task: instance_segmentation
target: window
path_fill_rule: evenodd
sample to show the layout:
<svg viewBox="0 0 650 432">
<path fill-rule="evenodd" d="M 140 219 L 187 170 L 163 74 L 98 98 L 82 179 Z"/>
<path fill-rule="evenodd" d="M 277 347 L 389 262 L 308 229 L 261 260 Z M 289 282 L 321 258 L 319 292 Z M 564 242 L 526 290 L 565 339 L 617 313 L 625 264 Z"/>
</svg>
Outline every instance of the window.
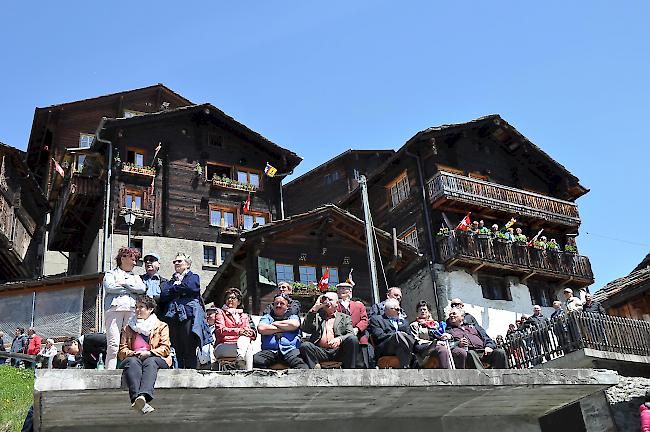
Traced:
<svg viewBox="0 0 650 432">
<path fill-rule="evenodd" d="M 358 182 L 360 179 L 361 174 L 359 170 L 355 169 L 353 169 L 353 178 Z"/>
<path fill-rule="evenodd" d="M 136 166 L 143 167 L 144 165 L 144 153 L 142 150 L 138 149 L 129 148 L 128 150 L 127 148 L 127 162 L 135 165 Z"/>
<path fill-rule="evenodd" d="M 412 246 L 416 248 L 416 249 L 419 247 L 418 244 L 417 229 L 414 225 L 404 233 L 398 237 L 400 238 L 399 239 Z"/>
<path fill-rule="evenodd" d="M 80 134 L 79 143 L 79 147 L 82 148 L 89 148 L 91 145 L 94 139 L 94 134 L 88 134 L 82 133 Z"/>
<path fill-rule="evenodd" d="M 335 182 L 341 178 L 340 173 L 339 171 L 333 171 L 333 172 L 326 174 L 324 180 L 325 178 L 325 184 L 327 185 L 331 184 Z"/>
<path fill-rule="evenodd" d="M 260 177 L 258 173 L 243 171 L 238 170 L 237 173 L 237 180 L 242 183 L 247 183 L 254 186 L 259 187 L 260 183 Z"/>
<path fill-rule="evenodd" d="M 482 289 L 483 297 L 487 299 L 496 300 L 512 300 L 510 290 L 509 283 L 505 277 L 478 274 L 478 282 Z"/>
<path fill-rule="evenodd" d="M 142 191 L 132 190 L 126 190 L 125 196 L 124 207 L 129 208 L 141 210 L 143 202 L 143 195 Z"/>
<path fill-rule="evenodd" d="M 406 171 L 398 177 L 398 178 L 388 185 L 390 191 L 391 203 L 391 207 L 393 208 L 403 201 L 408 197 L 410 191 L 409 186 L 408 177 Z"/>
<path fill-rule="evenodd" d="M 235 211 L 227 209 L 223 209 L 211 207 L 210 210 L 210 226 L 231 227 L 235 227 Z"/>
<path fill-rule="evenodd" d="M 129 118 L 137 116 L 142 115 L 145 113 L 143 112 L 132 110 L 126 110 L 125 108 L 124 113 L 124 118 Z"/>
<path fill-rule="evenodd" d="M 139 251 L 141 257 L 139 261 L 141 261 L 143 257 L 143 240 L 141 239 L 137 239 L 131 238 L 129 247 L 135 249 Z"/>
<path fill-rule="evenodd" d="M 293 265 L 287 264 L 276 264 L 276 270 L 277 280 L 280 281 L 294 282 L 294 278 Z"/>
<path fill-rule="evenodd" d="M 206 173 L 206 180 L 211 180 L 216 177 L 217 178 L 221 178 L 225 177 L 227 178 L 231 178 L 231 173 L 232 171 L 230 167 L 225 166 L 216 164 L 211 162 L 207 162 L 205 171 Z"/>
<path fill-rule="evenodd" d="M 301 283 L 306 284 L 313 283 L 317 281 L 316 274 L 316 266 L 299 266 L 299 274 Z"/>
<path fill-rule="evenodd" d="M 213 266 L 217 265 L 216 260 L 216 247 L 214 246 L 205 246 L 204 244 L 203 249 L 204 254 L 203 257 L 203 264 L 207 266 Z"/>
<path fill-rule="evenodd" d="M 554 288 L 550 285 L 541 281 L 535 281 L 529 280 L 527 284 L 529 289 L 532 305 L 538 305 L 548 307 L 552 307 L 553 301 L 556 300 L 555 292 Z"/>
<path fill-rule="evenodd" d="M 224 263 L 227 258 L 230 254 L 231 252 L 229 249 L 221 247 L 220 250 L 220 265 Z"/>
<path fill-rule="evenodd" d="M 328 285 L 332 286 L 337 284 L 340 282 L 339 277 L 339 272 L 337 267 L 321 267 L 321 271 L 324 276 L 326 269 L 327 268 L 329 268 L 329 278 Z"/>
<path fill-rule="evenodd" d="M 266 221 L 265 217 L 260 215 L 244 215 L 244 229 L 247 230 L 254 228 L 258 226 L 265 225 Z"/>
<path fill-rule="evenodd" d="M 75 156 L 75 161 L 74 172 L 80 173 L 83 172 L 84 162 L 85 164 L 86 155 L 85 155 L 80 154 Z"/>
</svg>

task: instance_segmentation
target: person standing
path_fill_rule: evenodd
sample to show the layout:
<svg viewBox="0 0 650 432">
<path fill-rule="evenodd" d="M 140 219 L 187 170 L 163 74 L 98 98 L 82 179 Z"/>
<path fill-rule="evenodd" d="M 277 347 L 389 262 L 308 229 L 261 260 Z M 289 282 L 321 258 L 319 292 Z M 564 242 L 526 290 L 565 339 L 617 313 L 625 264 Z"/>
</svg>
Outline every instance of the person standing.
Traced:
<svg viewBox="0 0 650 432">
<path fill-rule="evenodd" d="M 582 311 L 583 306 L 582 301 L 578 298 L 573 296 L 573 290 L 570 288 L 565 288 L 563 291 L 565 299 L 565 304 L 566 312 L 569 313 L 577 311 Z"/>
<path fill-rule="evenodd" d="M 143 261 L 146 273 L 141 276 L 142 280 L 146 287 L 146 295 L 152 298 L 156 301 L 157 305 L 155 313 L 160 314 L 161 307 L 160 300 L 161 287 L 168 281 L 159 274 L 160 266 L 160 258 L 158 254 L 154 252 L 151 252 L 144 256 Z"/>
<path fill-rule="evenodd" d="M 160 298 L 161 303 L 166 304 L 164 320 L 168 323 L 171 343 L 175 350 L 179 369 L 196 369 L 198 364 L 197 353 L 197 347 L 206 345 L 215 341 L 205 320 L 205 313 L 200 300 L 200 277 L 190 270 L 192 262 L 191 257 L 179 251 L 173 261 L 175 272 L 162 288 Z"/>
<path fill-rule="evenodd" d="M 602 315 L 606 315 L 606 312 L 602 305 L 597 301 L 593 300 L 593 295 L 588 292 L 585 296 L 585 301 L 582 307 L 582 311 Z"/>
<path fill-rule="evenodd" d="M 116 268 L 105 273 L 103 281 L 103 287 L 106 294 L 105 303 L 108 307 L 105 316 L 105 325 L 107 342 L 106 369 L 116 369 L 119 344 L 120 332 L 134 313 L 136 296 L 146 293 L 146 288 L 141 278 L 132 272 L 140 255 L 137 249 L 121 247 L 116 257 Z"/>
<path fill-rule="evenodd" d="M 4 339 L 4 332 L 0 331 L 0 352 L 6 352 L 5 344 Z M 0 357 L 0 365 L 4 364 L 7 361 L 2 357 Z"/>
<path fill-rule="evenodd" d="M 365 305 L 359 301 L 352 300 L 353 285 L 347 282 L 343 282 L 336 285 L 337 293 L 339 299 L 338 306 L 338 311 L 350 316 L 352 321 L 354 335 L 358 338 L 360 352 L 357 358 L 357 368 L 368 368 L 374 359 L 374 352 L 369 344 L 369 340 L 367 330 L 369 322 Z"/>
<path fill-rule="evenodd" d="M 15 335 L 12 342 L 11 349 L 11 353 L 25 353 L 27 345 L 27 339 L 24 333 L 24 328 L 18 326 L 15 330 Z M 11 366 L 19 367 L 22 362 L 21 360 L 11 359 Z"/>
<path fill-rule="evenodd" d="M 30 327 L 28 330 L 27 345 L 27 349 L 26 354 L 35 356 L 38 355 L 41 349 L 42 339 L 39 335 L 37 335 L 34 329 Z M 34 362 L 27 362 L 26 365 L 28 367 L 34 367 Z"/>
</svg>

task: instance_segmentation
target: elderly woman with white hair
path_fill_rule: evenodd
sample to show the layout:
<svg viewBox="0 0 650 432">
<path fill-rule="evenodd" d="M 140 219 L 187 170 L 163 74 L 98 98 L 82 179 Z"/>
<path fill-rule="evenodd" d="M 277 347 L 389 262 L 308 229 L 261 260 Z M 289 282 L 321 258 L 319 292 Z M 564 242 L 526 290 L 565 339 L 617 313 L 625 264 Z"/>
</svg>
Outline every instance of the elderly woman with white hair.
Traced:
<svg viewBox="0 0 650 432">
<path fill-rule="evenodd" d="M 161 307 L 162 319 L 167 322 L 172 346 L 175 350 L 179 369 L 191 369 L 197 367 L 197 356 L 196 351 L 198 346 L 203 346 L 214 341 L 205 319 L 205 313 L 200 301 L 200 280 L 198 275 L 190 271 L 192 260 L 188 255 L 178 252 L 173 261 L 175 271 L 169 280 L 161 287 L 160 301 L 163 306 Z"/>
<path fill-rule="evenodd" d="M 43 357 L 48 359 L 48 369 L 52 369 L 52 362 L 54 357 L 58 352 L 58 350 L 54 344 L 54 339 L 48 338 L 45 345 L 40 349 L 39 355 Z"/>
</svg>

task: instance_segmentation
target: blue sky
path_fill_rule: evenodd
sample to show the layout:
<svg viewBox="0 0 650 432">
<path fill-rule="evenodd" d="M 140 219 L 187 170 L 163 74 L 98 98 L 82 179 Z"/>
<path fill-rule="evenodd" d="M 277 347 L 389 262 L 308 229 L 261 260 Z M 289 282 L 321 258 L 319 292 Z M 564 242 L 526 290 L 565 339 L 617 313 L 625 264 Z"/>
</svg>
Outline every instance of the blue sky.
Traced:
<svg viewBox="0 0 650 432">
<path fill-rule="evenodd" d="M 629 272 L 650 250 L 648 182 L 648 140 L 646 130 L 650 92 L 648 85 L 650 58 L 648 54 L 650 2 L 550 1 L 534 4 L 518 1 L 470 2 L 390 1 L 202 2 L 181 2 L 41 2 L 13 2 L 3 5 L 0 60 L 0 141 L 25 149 L 35 108 L 148 85 L 161 82 L 195 102 L 211 102 L 255 130 L 305 158 L 295 173 L 300 174 L 347 149 L 397 148 L 418 131 L 439 124 L 461 122 L 496 112 L 576 175 L 591 192 L 578 201 L 583 223 L 578 241 L 581 253 L 590 257 L 596 278 L 591 290 Z"/>
</svg>

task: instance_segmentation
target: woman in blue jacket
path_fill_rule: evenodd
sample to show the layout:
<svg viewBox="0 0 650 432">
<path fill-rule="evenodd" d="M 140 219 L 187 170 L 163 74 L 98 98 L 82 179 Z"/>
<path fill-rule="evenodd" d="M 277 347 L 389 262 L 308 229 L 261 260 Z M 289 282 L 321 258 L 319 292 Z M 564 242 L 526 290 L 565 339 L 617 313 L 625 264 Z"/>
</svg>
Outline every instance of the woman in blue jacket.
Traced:
<svg viewBox="0 0 650 432">
<path fill-rule="evenodd" d="M 197 347 L 205 345 L 201 329 L 205 324 L 204 312 L 200 300 L 200 280 L 198 275 L 190 271 L 192 260 L 188 255 L 178 252 L 173 262 L 176 273 L 162 286 L 160 297 L 160 310 L 165 315 L 161 318 L 168 323 L 171 343 L 175 351 L 179 368 L 184 369 L 197 368 Z"/>
</svg>

